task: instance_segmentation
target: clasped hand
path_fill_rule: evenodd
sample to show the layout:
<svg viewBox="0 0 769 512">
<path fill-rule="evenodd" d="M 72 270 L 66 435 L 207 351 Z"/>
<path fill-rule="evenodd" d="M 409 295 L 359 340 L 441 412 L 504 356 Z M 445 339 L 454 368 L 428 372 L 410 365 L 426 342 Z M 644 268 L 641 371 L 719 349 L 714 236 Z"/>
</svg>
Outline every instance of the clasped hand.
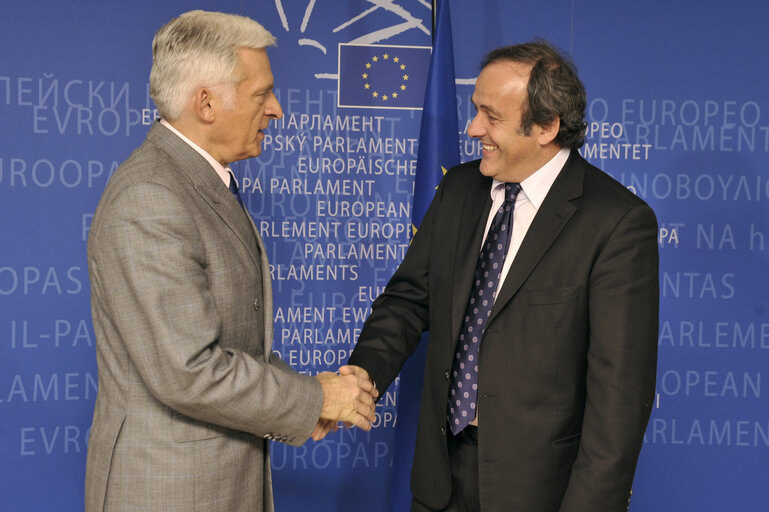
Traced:
<svg viewBox="0 0 769 512">
<path fill-rule="evenodd" d="M 330 432 L 336 430 L 338 421 L 343 421 L 349 426 L 353 425 L 365 430 L 371 430 L 371 423 L 375 421 L 375 409 L 378 392 L 372 382 L 366 370 L 357 366 L 348 365 L 340 367 L 338 374 L 330 372 L 324 372 L 316 376 L 322 386 L 323 394 L 323 403 L 318 423 L 310 436 L 316 441 L 320 440 Z"/>
</svg>

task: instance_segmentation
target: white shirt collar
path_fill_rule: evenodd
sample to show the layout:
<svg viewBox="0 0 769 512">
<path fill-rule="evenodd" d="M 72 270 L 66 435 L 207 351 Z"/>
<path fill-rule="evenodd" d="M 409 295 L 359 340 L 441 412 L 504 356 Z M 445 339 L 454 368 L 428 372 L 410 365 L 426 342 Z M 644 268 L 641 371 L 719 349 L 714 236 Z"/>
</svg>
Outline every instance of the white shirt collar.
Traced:
<svg viewBox="0 0 769 512">
<path fill-rule="evenodd" d="M 197 145 L 175 128 L 167 121 L 161 118 L 160 123 L 171 131 L 190 146 L 204 158 L 208 161 L 227 187 L 229 187 L 231 172 L 229 167 L 224 167 L 207 152 Z"/>
<path fill-rule="evenodd" d="M 569 157 L 570 153 L 570 149 L 566 148 L 562 148 L 554 157 L 522 182 L 520 183 L 523 195 L 527 198 L 537 211 Z M 494 179 L 491 188 L 493 200 L 493 192 L 497 186 L 504 183 Z"/>
</svg>

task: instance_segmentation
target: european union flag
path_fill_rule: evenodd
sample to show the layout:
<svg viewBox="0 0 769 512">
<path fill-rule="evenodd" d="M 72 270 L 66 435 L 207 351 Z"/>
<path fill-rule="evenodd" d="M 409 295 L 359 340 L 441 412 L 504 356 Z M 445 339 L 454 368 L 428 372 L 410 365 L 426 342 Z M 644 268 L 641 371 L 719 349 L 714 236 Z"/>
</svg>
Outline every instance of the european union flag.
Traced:
<svg viewBox="0 0 769 512">
<path fill-rule="evenodd" d="M 422 110 L 428 68 L 431 51 L 430 47 L 365 45 L 340 44 L 338 55 L 338 107 L 405 109 Z"/>
<path fill-rule="evenodd" d="M 457 109 L 453 49 L 449 5 L 449 1 L 436 1 L 437 16 L 432 53 L 422 115 L 413 202 L 412 228 L 415 233 L 432 200 L 439 182 L 449 168 L 460 163 Z M 395 512 L 410 510 L 411 498 L 409 487 L 409 478 L 415 443 L 420 402 L 417 398 L 421 395 L 422 383 L 429 335 L 425 334 L 419 346 L 403 367 L 400 376 L 398 411 L 398 421 L 395 427 L 393 463 L 391 510 Z"/>
<path fill-rule="evenodd" d="M 438 1 L 434 42 L 434 48 L 431 58 L 421 121 L 413 203 L 412 224 L 415 230 L 421 222 L 433 198 L 436 188 L 448 169 L 460 163 L 458 125 L 453 47 L 449 5 L 449 1 Z"/>
</svg>

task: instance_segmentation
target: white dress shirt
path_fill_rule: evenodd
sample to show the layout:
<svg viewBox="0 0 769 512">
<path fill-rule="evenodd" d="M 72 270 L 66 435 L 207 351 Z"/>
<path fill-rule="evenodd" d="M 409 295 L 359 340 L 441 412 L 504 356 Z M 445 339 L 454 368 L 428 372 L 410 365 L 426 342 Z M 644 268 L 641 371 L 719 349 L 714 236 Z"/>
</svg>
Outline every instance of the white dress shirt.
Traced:
<svg viewBox="0 0 769 512">
<path fill-rule="evenodd" d="M 496 297 L 506 277 L 525 236 L 537 212 L 543 201 L 568 158 L 570 153 L 570 149 L 561 149 L 552 159 L 526 179 L 520 183 L 521 189 L 515 202 L 513 228 L 510 244 L 504 262 L 498 285 Z M 493 203 L 489 215 L 483 237 L 484 242 L 496 212 L 504 202 L 505 196 L 504 183 L 494 180 L 491 187 L 490 193 Z"/>
</svg>

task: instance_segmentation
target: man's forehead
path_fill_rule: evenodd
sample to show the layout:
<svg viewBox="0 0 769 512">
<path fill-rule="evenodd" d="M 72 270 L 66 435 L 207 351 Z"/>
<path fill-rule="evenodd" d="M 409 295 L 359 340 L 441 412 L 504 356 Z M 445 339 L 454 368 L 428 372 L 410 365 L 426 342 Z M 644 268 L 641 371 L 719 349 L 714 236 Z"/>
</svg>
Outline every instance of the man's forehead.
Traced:
<svg viewBox="0 0 769 512">
<path fill-rule="evenodd" d="M 523 90 L 527 86 L 532 66 L 511 61 L 504 61 L 490 64 L 482 70 L 476 81 L 473 98 L 479 98 L 488 95 L 494 95 L 504 93 L 512 90 L 519 89 Z"/>
<path fill-rule="evenodd" d="M 479 81 L 483 78 L 492 78 L 496 80 L 504 79 L 517 80 L 523 80 L 527 83 L 534 65 L 510 60 L 500 60 L 489 64 L 482 70 L 479 76 Z"/>
<path fill-rule="evenodd" d="M 241 80 L 245 79 L 272 82 L 273 77 L 269 60 L 265 49 L 243 48 L 238 48 L 238 64 L 237 69 L 241 76 Z"/>
<path fill-rule="evenodd" d="M 237 50 L 238 59 L 238 64 L 242 66 L 246 65 L 263 67 L 265 66 L 269 68 L 270 64 L 266 49 L 259 49 L 242 47 Z"/>
</svg>

